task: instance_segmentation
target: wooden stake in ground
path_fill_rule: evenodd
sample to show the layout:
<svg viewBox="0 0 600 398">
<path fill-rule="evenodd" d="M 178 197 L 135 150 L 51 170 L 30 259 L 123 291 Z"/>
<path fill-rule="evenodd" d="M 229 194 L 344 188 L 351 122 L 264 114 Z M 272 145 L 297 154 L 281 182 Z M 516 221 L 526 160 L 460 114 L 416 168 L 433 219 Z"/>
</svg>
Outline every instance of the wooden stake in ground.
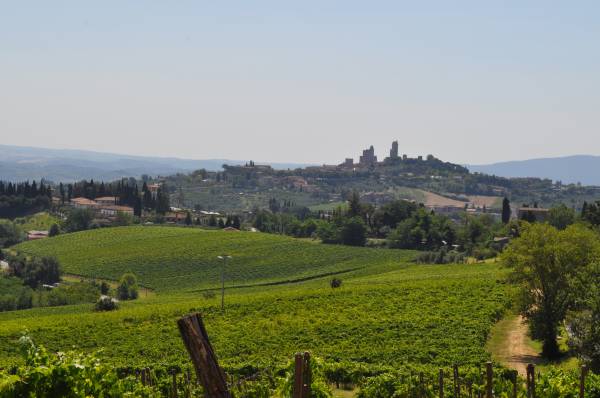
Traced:
<svg viewBox="0 0 600 398">
<path fill-rule="evenodd" d="M 293 394 L 293 398 L 302 398 L 303 395 L 304 363 L 303 357 L 301 353 L 296 353 L 295 359 L 294 382 L 292 396 Z"/>
<path fill-rule="evenodd" d="M 486 365 L 486 376 L 487 380 L 486 385 L 486 398 L 493 398 L 493 373 L 492 362 L 487 362 Z"/>
<path fill-rule="evenodd" d="M 585 379 L 587 375 L 588 371 L 588 369 L 587 365 L 582 365 L 581 369 L 580 382 L 580 387 L 579 396 L 580 398 L 584 398 L 585 394 Z"/>
<path fill-rule="evenodd" d="M 536 397 L 535 384 L 535 367 L 532 363 L 527 366 L 527 389 L 528 397 L 530 398 L 534 398 Z"/>
<path fill-rule="evenodd" d="M 184 343 L 194 365 L 198 379 L 203 386 L 206 398 L 232 398 L 228 389 L 224 372 L 219 366 L 216 356 L 210 343 L 200 314 L 196 313 L 184 317 L 178 320 L 179 329 Z"/>
</svg>

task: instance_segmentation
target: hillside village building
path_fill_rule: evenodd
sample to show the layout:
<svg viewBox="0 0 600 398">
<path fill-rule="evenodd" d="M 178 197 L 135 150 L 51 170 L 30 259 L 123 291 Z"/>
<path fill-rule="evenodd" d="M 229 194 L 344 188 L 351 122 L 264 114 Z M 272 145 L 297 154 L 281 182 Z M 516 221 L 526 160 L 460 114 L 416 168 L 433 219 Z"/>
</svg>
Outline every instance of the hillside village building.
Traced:
<svg viewBox="0 0 600 398">
<path fill-rule="evenodd" d="M 109 219 L 116 217 L 118 213 L 124 213 L 133 216 L 134 214 L 134 209 L 129 206 L 124 206 L 118 205 L 118 197 L 101 197 L 94 200 L 81 197 L 71 199 L 69 204 L 73 207 L 79 209 L 88 209 L 93 211 L 96 217 L 100 218 Z"/>
<path fill-rule="evenodd" d="M 37 240 L 46 238 L 50 235 L 48 231 L 38 230 L 32 230 L 27 232 L 27 240 Z"/>
<path fill-rule="evenodd" d="M 548 220 L 550 210 L 545 208 L 527 207 L 520 207 L 517 212 L 517 216 L 519 220 L 528 220 L 540 222 L 544 222 Z"/>
</svg>

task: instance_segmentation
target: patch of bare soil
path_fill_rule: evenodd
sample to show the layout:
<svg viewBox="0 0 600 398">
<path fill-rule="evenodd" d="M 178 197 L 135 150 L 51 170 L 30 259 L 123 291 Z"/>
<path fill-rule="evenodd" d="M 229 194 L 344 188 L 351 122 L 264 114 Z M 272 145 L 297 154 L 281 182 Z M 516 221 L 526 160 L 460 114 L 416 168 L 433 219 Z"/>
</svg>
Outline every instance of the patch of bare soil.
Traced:
<svg viewBox="0 0 600 398">
<path fill-rule="evenodd" d="M 510 368 L 517 370 L 521 376 L 526 376 L 526 368 L 529 363 L 537 363 L 539 359 L 538 353 L 531 347 L 527 343 L 527 335 L 528 329 L 522 317 L 518 316 L 513 321 L 509 331 L 506 336 L 506 352 L 505 365 Z"/>
</svg>

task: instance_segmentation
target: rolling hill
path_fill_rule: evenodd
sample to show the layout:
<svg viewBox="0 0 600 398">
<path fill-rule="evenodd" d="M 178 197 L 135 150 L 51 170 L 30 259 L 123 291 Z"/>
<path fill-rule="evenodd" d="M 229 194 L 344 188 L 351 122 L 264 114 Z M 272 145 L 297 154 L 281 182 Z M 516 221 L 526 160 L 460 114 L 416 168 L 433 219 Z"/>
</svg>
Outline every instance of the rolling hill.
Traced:
<svg viewBox="0 0 600 398">
<path fill-rule="evenodd" d="M 220 159 L 207 159 L 203 160 L 127 155 L 78 150 L 53 149 L 4 145 L 0 145 L 0 180 L 13 181 L 35 180 L 44 179 L 56 182 L 70 182 L 85 179 L 110 181 L 124 177 L 139 177 L 143 174 L 156 175 L 168 175 L 180 172 L 188 172 L 203 168 L 212 171 L 221 170 L 221 166 L 225 163 L 235 165 L 243 164 L 247 161 Z M 277 169 L 283 169 L 301 167 L 305 164 L 281 163 L 274 163 L 270 165 Z"/>
<path fill-rule="evenodd" d="M 213 231 L 189 228 L 167 227 L 133 227 L 107 228 L 62 235 L 49 239 L 25 242 L 15 247 L 18 251 L 37 256 L 54 256 L 59 259 L 66 273 L 90 277 L 101 277 L 118 280 L 124 272 L 134 272 L 142 285 L 160 291 L 189 291 L 219 287 L 221 273 L 221 263 L 217 256 L 227 253 L 234 258 L 227 264 L 226 275 L 227 287 L 272 284 L 316 278 L 321 276 L 364 270 L 368 268 L 391 267 L 404 264 L 414 256 L 414 252 L 370 249 L 318 244 L 287 237 L 261 233 Z"/>
<path fill-rule="evenodd" d="M 35 255 L 57 255 L 67 272 L 103 278 L 116 278 L 124 271 L 133 269 L 144 283 L 155 288 L 157 294 L 122 303 L 116 312 L 94 312 L 92 304 L 52 307 L 0 313 L 0 368 L 18 362 L 18 339 L 26 329 L 33 339 L 54 351 L 74 348 L 86 351 L 102 350 L 101 357 L 116 367 L 149 366 L 153 368 L 188 367 L 189 361 L 176 327 L 177 318 L 194 310 L 202 312 L 212 342 L 224 367 L 235 374 L 284 365 L 295 351 L 308 350 L 348 372 L 373 372 L 385 366 L 395 369 L 431 369 L 456 363 L 473 366 L 488 359 L 484 344 L 492 325 L 502 314 L 510 299 L 509 288 L 502 280 L 506 271 L 496 264 L 414 265 L 410 261 L 415 252 L 326 245 L 312 242 L 255 233 L 233 233 L 169 227 L 120 227 L 94 230 L 25 243 L 15 248 Z M 234 255 L 226 274 L 226 311 L 220 312 L 220 298 L 197 292 L 199 288 L 216 286 L 220 268 L 215 256 L 224 252 Z M 344 280 L 341 287 L 333 289 L 328 285 L 332 272 Z M 239 282 L 254 286 L 241 288 Z"/>
<path fill-rule="evenodd" d="M 575 156 L 533 159 L 527 160 L 502 162 L 486 165 L 473 165 L 467 166 L 471 172 L 477 172 L 504 177 L 532 177 L 545 178 L 566 183 L 581 183 L 585 185 L 600 185 L 600 175 L 597 171 L 600 167 L 600 156 L 580 155 Z"/>
</svg>

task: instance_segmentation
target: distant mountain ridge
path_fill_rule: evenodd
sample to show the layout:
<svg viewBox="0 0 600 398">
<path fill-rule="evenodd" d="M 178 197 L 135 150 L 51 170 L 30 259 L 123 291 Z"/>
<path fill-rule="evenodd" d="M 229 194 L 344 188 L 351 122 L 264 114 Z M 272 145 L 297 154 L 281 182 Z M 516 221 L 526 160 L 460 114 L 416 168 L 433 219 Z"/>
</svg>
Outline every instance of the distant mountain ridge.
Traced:
<svg viewBox="0 0 600 398">
<path fill-rule="evenodd" d="M 211 171 L 221 170 L 222 164 L 239 165 L 248 161 L 224 159 L 208 159 L 200 160 L 175 158 L 125 155 L 81 150 L 55 149 L 6 145 L 0 145 L 0 180 L 17 181 L 45 179 L 56 182 L 70 182 L 85 179 L 91 179 L 108 181 L 126 177 L 138 177 L 144 174 L 155 176 L 160 175 L 164 176 L 181 172 L 185 173 L 204 168 Z M 309 164 L 283 163 L 263 163 L 271 165 L 274 169 L 282 169 L 304 167 Z"/>
<path fill-rule="evenodd" d="M 571 156 L 550 158 L 542 158 L 518 161 L 512 161 L 502 162 L 486 165 L 468 165 L 467 168 L 472 172 L 477 172 L 504 177 L 534 177 L 545 178 L 566 183 L 581 183 L 585 185 L 595 185 L 600 186 L 600 156 L 586 155 L 575 155 Z"/>
</svg>

